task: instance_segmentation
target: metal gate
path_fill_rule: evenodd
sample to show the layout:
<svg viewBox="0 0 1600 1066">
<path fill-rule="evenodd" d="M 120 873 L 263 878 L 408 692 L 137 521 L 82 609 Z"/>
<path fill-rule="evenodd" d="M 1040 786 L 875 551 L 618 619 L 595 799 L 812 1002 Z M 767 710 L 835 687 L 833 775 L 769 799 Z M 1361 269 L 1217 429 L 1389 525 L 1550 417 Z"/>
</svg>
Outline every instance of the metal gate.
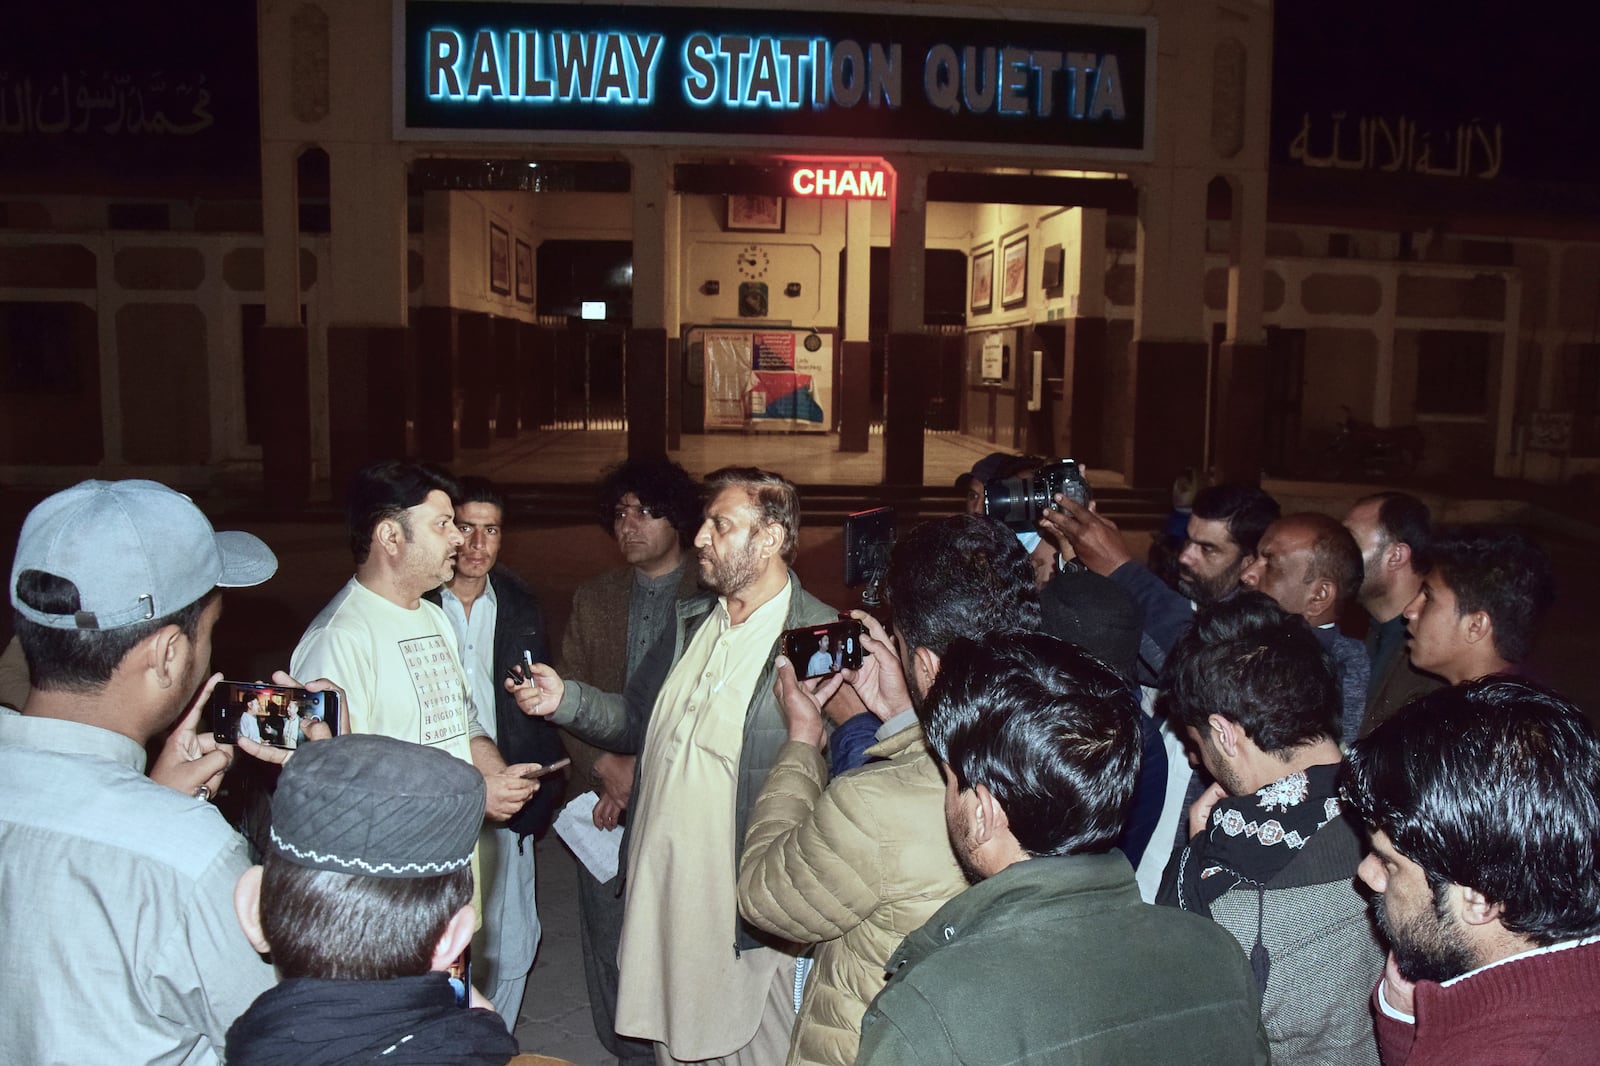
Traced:
<svg viewBox="0 0 1600 1066">
<path fill-rule="evenodd" d="M 542 429 L 623 430 L 627 427 L 624 400 L 625 330 L 620 326 L 601 323 L 563 321 L 555 335 L 551 378 L 554 389 L 553 415 Z"/>
</svg>

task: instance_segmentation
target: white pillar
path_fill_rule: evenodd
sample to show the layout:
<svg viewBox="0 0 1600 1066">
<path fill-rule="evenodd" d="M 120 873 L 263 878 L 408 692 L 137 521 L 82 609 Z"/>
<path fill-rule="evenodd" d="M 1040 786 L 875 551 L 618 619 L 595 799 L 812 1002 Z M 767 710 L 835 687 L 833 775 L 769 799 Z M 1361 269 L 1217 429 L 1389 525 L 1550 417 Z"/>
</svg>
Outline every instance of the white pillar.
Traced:
<svg viewBox="0 0 1600 1066">
<path fill-rule="evenodd" d="M 1510 477 L 1517 474 L 1512 463 L 1512 452 L 1520 342 L 1520 315 L 1522 296 L 1522 282 L 1520 276 L 1507 274 L 1505 298 L 1506 309 L 1500 367 L 1499 400 L 1496 424 L 1494 456 L 1495 476 Z"/>
<path fill-rule="evenodd" d="M 669 297 L 669 276 L 680 272 L 668 269 L 668 265 L 676 263 L 677 231 L 677 199 L 671 188 L 671 168 L 667 154 L 658 150 L 641 150 L 628 153 L 631 166 L 633 232 L 632 236 L 633 290 L 632 326 L 636 329 L 674 329 L 668 319 L 677 317 Z"/>
<path fill-rule="evenodd" d="M 847 281 L 845 288 L 843 314 L 845 341 L 865 341 L 869 339 L 869 317 L 870 285 L 866 283 L 870 275 L 871 231 L 872 202 L 864 199 L 845 200 L 845 274 Z"/>
<path fill-rule="evenodd" d="M 1263 305 L 1265 242 L 1267 203 L 1267 176 L 1264 172 L 1237 174 L 1232 182 L 1232 208 L 1226 339 L 1235 343 L 1264 344 Z"/>
<path fill-rule="evenodd" d="M 263 142 L 261 146 L 264 294 L 265 298 L 265 323 L 270 326 L 300 326 L 300 295 L 297 168 L 299 154 L 295 146 L 284 142 Z"/>
<path fill-rule="evenodd" d="M 890 161 L 895 171 L 893 211 L 891 217 L 889 272 L 890 280 L 889 333 L 920 333 L 924 329 L 926 287 L 924 254 L 927 230 L 927 196 L 928 164 L 923 160 L 898 157 Z"/>
</svg>

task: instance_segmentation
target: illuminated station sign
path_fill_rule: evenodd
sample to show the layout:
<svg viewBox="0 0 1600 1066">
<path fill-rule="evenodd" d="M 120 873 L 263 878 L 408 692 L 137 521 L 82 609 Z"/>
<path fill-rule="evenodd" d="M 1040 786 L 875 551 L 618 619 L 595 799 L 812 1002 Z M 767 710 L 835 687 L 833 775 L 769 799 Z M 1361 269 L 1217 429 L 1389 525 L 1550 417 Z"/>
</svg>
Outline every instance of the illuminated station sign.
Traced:
<svg viewBox="0 0 1600 1066">
<path fill-rule="evenodd" d="M 553 4 L 507 0 L 401 0 L 396 62 L 396 135 L 403 138 L 527 140 L 531 132 L 551 141 L 607 140 L 638 143 L 738 142 L 773 145 L 871 143 L 875 148 L 934 142 L 959 150 L 1068 151 L 1086 157 L 1148 159 L 1148 111 L 1155 74 L 1155 27 L 1151 19 L 1031 20 L 913 15 L 903 8 L 852 7 L 849 11 L 747 10 L 729 7 L 672 7 Z M 847 178 L 824 170 L 803 180 L 818 190 Z"/>
<path fill-rule="evenodd" d="M 888 170 L 882 167 L 841 166 L 818 163 L 795 165 L 789 176 L 789 191 L 797 197 L 860 199 L 888 199 L 890 187 Z"/>
</svg>

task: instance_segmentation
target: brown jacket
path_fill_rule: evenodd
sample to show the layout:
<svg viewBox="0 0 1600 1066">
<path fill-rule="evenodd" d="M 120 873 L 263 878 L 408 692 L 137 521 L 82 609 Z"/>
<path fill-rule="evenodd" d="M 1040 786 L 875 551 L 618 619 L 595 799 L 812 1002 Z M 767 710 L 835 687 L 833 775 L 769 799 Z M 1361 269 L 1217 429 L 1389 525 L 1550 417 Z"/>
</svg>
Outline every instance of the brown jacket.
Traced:
<svg viewBox="0 0 1600 1066">
<path fill-rule="evenodd" d="M 1408 651 L 1402 649 L 1390 662 L 1383 676 L 1376 681 L 1366 707 L 1358 739 L 1364 739 L 1379 725 L 1408 703 L 1445 685 L 1442 679 L 1414 668 L 1410 663 Z"/>
<path fill-rule="evenodd" d="M 605 692 L 622 693 L 626 682 L 627 632 L 634 574 L 631 566 L 621 566 L 603 573 L 578 587 L 574 594 L 571 613 L 564 631 L 556 669 L 562 678 L 581 681 Z M 562 730 L 563 742 L 572 761 L 572 777 L 578 790 L 593 787 L 592 768 L 601 750 L 579 739 L 569 730 Z M 698 566 L 687 552 L 677 596 L 681 598 L 694 594 L 698 587 Z"/>
<path fill-rule="evenodd" d="M 944 823 L 945 782 L 925 745 L 921 728 L 913 725 L 868 750 L 882 759 L 828 781 L 823 755 L 808 744 L 789 742 L 783 746 L 752 812 L 739 872 L 739 909 L 750 923 L 788 940 L 816 944 L 814 968 L 807 983 L 787 1062 L 847 1066 L 855 1061 L 863 1014 L 885 983 L 885 966 L 900 942 L 967 885 L 950 847 Z"/>
</svg>

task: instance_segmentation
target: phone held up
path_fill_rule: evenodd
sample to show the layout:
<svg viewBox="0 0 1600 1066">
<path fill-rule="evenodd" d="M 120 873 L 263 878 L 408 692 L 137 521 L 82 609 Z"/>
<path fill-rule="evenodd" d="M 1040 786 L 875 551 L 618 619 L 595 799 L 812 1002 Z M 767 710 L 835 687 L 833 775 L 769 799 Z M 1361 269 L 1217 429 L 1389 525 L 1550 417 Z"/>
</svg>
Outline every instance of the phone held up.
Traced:
<svg viewBox="0 0 1600 1066">
<path fill-rule="evenodd" d="M 836 622 L 784 631 L 781 635 L 781 650 L 802 680 L 824 677 L 845 669 L 859 669 L 862 664 L 861 624 L 853 619 L 843 619 Z"/>
<path fill-rule="evenodd" d="M 339 701 L 336 692 L 310 692 L 304 689 L 260 683 L 221 681 L 213 691 L 208 705 L 212 730 L 218 743 L 234 744 L 242 736 L 277 748 L 294 750 L 302 740 L 306 729 L 313 721 L 323 721 L 334 735 L 339 731 Z"/>
<path fill-rule="evenodd" d="M 470 988 L 472 979 L 471 958 L 471 948 L 469 944 L 456 959 L 452 961 L 447 971 L 448 979 L 455 997 L 455 1006 L 462 1008 L 470 1007 Z"/>
</svg>

